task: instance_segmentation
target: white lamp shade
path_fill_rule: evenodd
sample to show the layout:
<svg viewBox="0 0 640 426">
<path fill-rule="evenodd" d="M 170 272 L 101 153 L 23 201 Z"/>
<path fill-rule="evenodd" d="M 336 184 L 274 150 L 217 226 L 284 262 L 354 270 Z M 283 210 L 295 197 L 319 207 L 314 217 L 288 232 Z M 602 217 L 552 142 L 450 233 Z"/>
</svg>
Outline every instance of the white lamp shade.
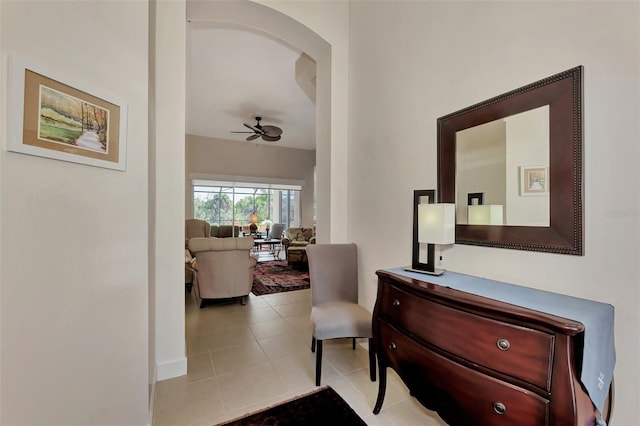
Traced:
<svg viewBox="0 0 640 426">
<path fill-rule="evenodd" d="M 503 205 L 468 205 L 468 225 L 503 225 Z"/>
<path fill-rule="evenodd" d="M 257 223 L 259 220 L 258 215 L 254 213 L 253 213 L 248 216 L 248 221 L 251 223 Z"/>
<path fill-rule="evenodd" d="M 455 204 L 449 203 L 441 203 L 437 204 L 418 204 L 418 242 L 422 243 L 439 244 L 451 244 L 455 242 Z"/>
</svg>

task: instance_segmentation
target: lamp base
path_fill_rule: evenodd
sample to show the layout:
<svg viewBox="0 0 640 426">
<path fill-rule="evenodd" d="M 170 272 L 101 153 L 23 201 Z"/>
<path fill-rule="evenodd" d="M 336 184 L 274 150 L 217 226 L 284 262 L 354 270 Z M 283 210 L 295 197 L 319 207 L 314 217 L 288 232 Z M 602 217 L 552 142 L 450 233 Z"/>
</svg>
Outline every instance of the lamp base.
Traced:
<svg viewBox="0 0 640 426">
<path fill-rule="evenodd" d="M 434 270 L 432 271 L 420 269 L 418 269 L 410 267 L 405 267 L 404 270 L 406 271 L 419 273 L 433 275 L 437 276 L 442 275 L 445 271 L 444 269 L 440 269 L 434 268 Z"/>
</svg>

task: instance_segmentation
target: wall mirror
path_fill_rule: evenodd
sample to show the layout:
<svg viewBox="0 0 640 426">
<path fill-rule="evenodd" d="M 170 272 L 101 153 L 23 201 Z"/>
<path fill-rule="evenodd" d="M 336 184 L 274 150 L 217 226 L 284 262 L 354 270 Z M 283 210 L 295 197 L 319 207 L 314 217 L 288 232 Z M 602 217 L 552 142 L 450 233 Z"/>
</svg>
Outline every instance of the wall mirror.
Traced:
<svg viewBox="0 0 640 426">
<path fill-rule="evenodd" d="M 439 118 L 438 123 L 438 190 L 439 202 L 456 204 L 456 243 L 577 255 L 583 255 L 583 201 L 582 138 L 582 65 Z"/>
</svg>

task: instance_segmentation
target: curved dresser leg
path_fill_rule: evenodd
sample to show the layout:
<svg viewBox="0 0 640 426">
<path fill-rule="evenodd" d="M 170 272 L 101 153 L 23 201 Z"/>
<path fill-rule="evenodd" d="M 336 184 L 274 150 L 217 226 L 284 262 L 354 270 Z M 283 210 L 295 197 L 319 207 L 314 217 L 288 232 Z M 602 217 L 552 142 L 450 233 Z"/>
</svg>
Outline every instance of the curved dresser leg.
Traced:
<svg viewBox="0 0 640 426">
<path fill-rule="evenodd" d="M 378 414 L 381 410 L 384 400 L 386 389 L 386 381 L 387 377 L 386 370 L 386 366 L 383 366 L 378 358 L 379 372 L 379 386 L 378 395 L 375 406 L 373 410 L 373 414 Z"/>
</svg>

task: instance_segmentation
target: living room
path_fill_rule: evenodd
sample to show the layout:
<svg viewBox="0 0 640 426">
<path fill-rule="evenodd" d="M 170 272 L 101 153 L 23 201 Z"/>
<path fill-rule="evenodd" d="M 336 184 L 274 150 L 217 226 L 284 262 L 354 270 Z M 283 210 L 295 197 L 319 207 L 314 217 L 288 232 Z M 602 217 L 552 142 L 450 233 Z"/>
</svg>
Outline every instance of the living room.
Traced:
<svg viewBox="0 0 640 426">
<path fill-rule="evenodd" d="M 332 81 L 318 120 L 326 144 L 317 150 L 319 200 L 326 202 L 318 217 L 318 231 L 324 242 L 355 241 L 362 250 L 360 304 L 371 309 L 376 297 L 376 269 L 409 264 L 411 253 L 411 197 L 413 189 L 434 189 L 437 185 L 437 117 L 578 65 L 584 65 L 584 257 L 460 245 L 443 252 L 446 269 L 609 303 L 616 307 L 616 403 L 612 424 L 631 426 L 638 416 L 638 266 L 638 106 L 638 2 L 286 2 L 240 5 L 248 17 L 250 6 L 274 10 L 313 30 L 331 46 L 327 69 Z M 128 100 L 127 167 L 124 173 L 1 151 L 2 367 L 2 422 L 10 424 L 148 424 L 149 384 L 155 382 L 154 372 L 180 363 L 184 355 L 184 298 L 175 283 L 182 279 L 183 270 L 166 259 L 180 258 L 185 206 L 184 109 L 185 4 L 178 1 L 153 3 L 139 2 L 37 2 L 0 2 L 2 61 L 10 52 L 43 63 L 73 80 L 85 81 Z M 109 62 L 91 38 L 77 35 L 103 33 Z M 51 31 L 51 21 L 90 16 Z M 5 130 L 9 108 L 3 96 L 1 126 Z M 3 85 L 8 85 L 3 65 Z"/>
</svg>

